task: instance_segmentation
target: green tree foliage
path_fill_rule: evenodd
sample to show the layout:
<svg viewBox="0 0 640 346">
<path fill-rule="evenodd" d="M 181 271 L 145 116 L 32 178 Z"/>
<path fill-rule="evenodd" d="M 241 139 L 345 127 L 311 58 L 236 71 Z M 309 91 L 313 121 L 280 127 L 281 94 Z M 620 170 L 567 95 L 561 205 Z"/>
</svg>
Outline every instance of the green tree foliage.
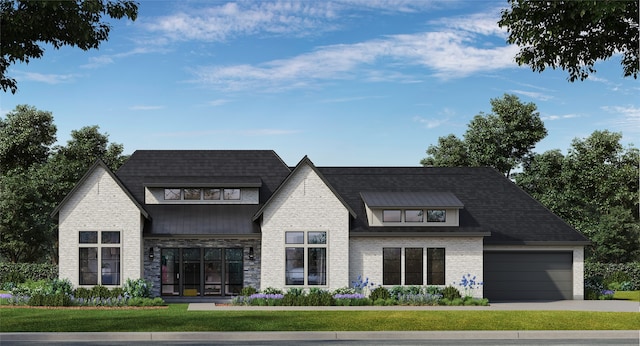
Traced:
<svg viewBox="0 0 640 346">
<path fill-rule="evenodd" d="M 10 89 L 13 94 L 17 91 L 17 81 L 5 75 L 9 66 L 17 62 L 29 63 L 31 59 L 41 58 L 44 53 L 43 44 L 48 44 L 57 49 L 67 45 L 79 48 L 83 50 L 97 49 L 102 42 L 107 40 L 111 28 L 107 21 L 101 21 L 104 15 L 116 19 L 126 17 L 134 21 L 137 17 L 138 9 L 138 2 L 121 0 L 114 1 L 108 0 L 56 0 L 39 1 L 19 0 L 0 0 L 0 50 L 2 54 L 0 61 L 0 85 L 5 92 Z"/>
<path fill-rule="evenodd" d="M 26 169 L 34 164 L 46 162 L 50 151 L 50 147 L 56 140 L 56 128 L 53 124 L 53 115 L 49 112 L 39 111 L 34 107 L 23 105 L 18 105 L 14 111 L 8 113 L 3 121 L 0 117 L 0 172 L 6 172 L 13 169 Z"/>
<path fill-rule="evenodd" d="M 0 165 L 3 169 L 0 175 L 0 255 L 10 262 L 57 262 L 57 222 L 50 217 L 50 213 L 86 172 L 97 159 L 102 159 L 111 168 L 115 170 L 123 163 L 126 157 L 122 155 L 123 146 L 119 144 L 109 144 L 108 135 L 100 133 L 97 126 L 84 127 L 71 133 L 71 138 L 65 146 L 52 146 L 56 131 L 51 113 L 39 111 L 30 106 L 17 106 L 15 111 L 9 113 L 5 120 L 0 119 Z"/>
<path fill-rule="evenodd" d="M 511 7 L 502 11 L 502 16 L 498 24 L 502 27 L 506 27 L 509 33 L 507 42 L 521 47 L 516 59 L 519 65 L 528 64 L 533 71 L 541 72 L 548 67 L 553 69 L 560 68 L 569 72 L 569 81 L 583 80 L 596 71 L 593 65 L 599 60 L 606 60 L 617 54 L 622 54 L 621 63 L 625 77 L 631 76 L 637 78 L 640 61 L 639 1 L 635 0 L 610 0 L 544 1 L 508 0 Z"/>
<path fill-rule="evenodd" d="M 604 130 L 595 132 L 586 139 L 575 139 L 565 157 L 557 150 L 534 155 L 523 165 L 523 171 L 515 176 L 517 184 L 539 201 L 588 237 L 594 243 L 588 250 L 588 256 L 594 261 L 614 263 L 621 263 L 640 259 L 640 242 L 639 193 L 638 172 L 640 151 L 632 147 L 624 149 L 620 143 L 622 135 Z"/>
<path fill-rule="evenodd" d="M 502 98 L 490 99 L 493 114 L 477 114 L 469 124 L 463 140 L 452 134 L 446 137 L 440 137 L 436 146 L 430 145 L 426 151 L 428 156 L 420 162 L 426 166 L 486 166 L 493 167 L 507 176 L 530 154 L 535 144 L 545 137 L 547 132 L 534 103 L 522 103 L 516 95 L 505 94 Z"/>
</svg>

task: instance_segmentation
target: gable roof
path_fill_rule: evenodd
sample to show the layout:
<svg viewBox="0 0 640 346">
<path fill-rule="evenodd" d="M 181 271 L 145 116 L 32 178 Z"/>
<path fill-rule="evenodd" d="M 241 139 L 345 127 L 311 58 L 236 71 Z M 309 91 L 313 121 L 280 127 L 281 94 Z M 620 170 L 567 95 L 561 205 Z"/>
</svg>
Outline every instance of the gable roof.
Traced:
<svg viewBox="0 0 640 346">
<path fill-rule="evenodd" d="M 206 186 L 215 187 L 250 187 L 259 189 L 259 203 L 265 203 L 291 172 L 289 168 L 273 150 L 139 150 L 134 152 L 116 174 L 139 203 L 145 204 L 145 187 L 181 187 L 185 188 Z M 251 218 L 260 205 L 240 205 L 233 207 L 222 205 L 145 205 L 153 220 L 145 226 L 145 234 L 175 234 L 179 235 L 200 234 L 230 234 L 235 226 L 237 234 L 254 234 L 256 230 Z M 232 220 L 231 215 L 237 218 Z"/>
<path fill-rule="evenodd" d="M 490 232 L 491 236 L 484 238 L 485 244 L 531 244 L 539 242 L 581 245 L 588 244 L 588 240 L 581 234 L 535 200 L 509 180 L 493 169 L 480 167 L 319 167 L 318 169 L 357 215 L 351 221 L 351 235 L 380 232 L 384 233 L 445 232 L 447 227 L 426 227 L 422 228 L 410 227 L 370 227 L 367 223 L 365 207 L 361 195 L 367 196 L 371 193 L 411 193 L 416 191 L 436 193 L 446 191 L 455 195 L 464 206 L 459 212 L 459 232 Z"/>
<path fill-rule="evenodd" d="M 324 183 L 332 192 L 335 196 L 343 205 L 347 209 L 349 213 L 352 217 L 356 217 L 356 214 L 349 204 L 347 204 L 343 198 L 325 178 L 323 175 L 307 156 L 305 155 L 301 161 L 297 164 L 293 170 L 281 184 L 271 197 L 255 214 L 252 219 L 255 221 L 260 217 L 268 205 L 271 200 L 275 197 L 294 175 L 305 165 L 310 167 L 320 178 Z"/>
<path fill-rule="evenodd" d="M 149 214 L 142 205 L 142 204 L 138 202 L 120 180 L 109 168 L 101 159 L 98 159 L 79 181 L 75 185 L 74 187 L 65 197 L 51 213 L 51 217 L 57 216 L 60 210 L 66 203 L 75 193 L 91 175 L 95 170 L 99 167 L 103 168 L 118 185 L 122 190 L 140 211 L 143 216 L 148 219 L 151 218 Z"/>
</svg>

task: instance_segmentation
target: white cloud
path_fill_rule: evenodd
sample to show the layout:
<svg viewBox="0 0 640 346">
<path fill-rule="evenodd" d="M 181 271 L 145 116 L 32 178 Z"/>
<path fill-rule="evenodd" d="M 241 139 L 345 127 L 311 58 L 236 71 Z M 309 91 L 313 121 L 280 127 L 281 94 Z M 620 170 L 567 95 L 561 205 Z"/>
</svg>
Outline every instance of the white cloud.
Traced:
<svg viewBox="0 0 640 346">
<path fill-rule="evenodd" d="M 73 74 L 45 74 L 29 72 L 17 71 L 17 75 L 18 79 L 28 81 L 32 81 L 55 85 L 56 84 L 66 83 L 74 81 L 79 75 Z"/>
<path fill-rule="evenodd" d="M 455 114 L 454 111 L 448 108 L 444 108 L 439 114 L 439 115 L 436 119 L 430 118 L 426 118 L 419 116 L 413 117 L 413 121 L 419 123 L 425 127 L 429 129 L 435 128 L 440 126 L 448 122 L 449 118 Z"/>
<path fill-rule="evenodd" d="M 615 114 L 610 123 L 611 125 L 617 128 L 623 129 L 626 132 L 640 132 L 640 107 L 629 105 L 625 106 L 605 106 L 601 108 L 609 113 Z"/>
<path fill-rule="evenodd" d="M 510 90 L 510 92 L 526 96 L 530 98 L 542 101 L 546 101 L 554 98 L 552 96 L 544 93 L 538 92 L 527 91 L 519 90 Z"/>
<path fill-rule="evenodd" d="M 551 115 L 543 116 L 542 115 L 541 120 L 546 121 L 551 121 L 565 119 L 569 119 L 581 117 L 580 115 L 576 114 L 566 114 L 562 115 Z"/>
<path fill-rule="evenodd" d="M 217 99 L 208 102 L 208 105 L 216 107 L 219 106 L 223 105 L 230 102 L 229 100 L 225 99 Z"/>
<path fill-rule="evenodd" d="M 321 47 L 312 52 L 285 59 L 275 60 L 256 65 L 207 66 L 194 68 L 195 82 L 212 85 L 217 88 L 234 90 L 246 88 L 271 88 L 275 87 L 288 88 L 305 86 L 322 80 L 351 79 L 367 75 L 366 71 L 381 61 L 392 61 L 394 69 L 393 78 L 401 76 L 396 70 L 410 66 L 419 66 L 433 70 L 434 76 L 444 79 L 464 77 L 473 73 L 508 68 L 516 66 L 512 59 L 518 48 L 514 46 L 509 46 L 490 48 L 478 48 L 470 45 L 476 39 L 474 35 L 463 32 L 428 32 L 418 34 L 389 36 L 382 39 L 378 39 L 352 44 L 341 44 Z M 382 79 L 379 73 L 384 70 L 377 66 L 377 78 Z M 416 81 L 414 76 L 404 75 L 409 81 Z"/>
</svg>

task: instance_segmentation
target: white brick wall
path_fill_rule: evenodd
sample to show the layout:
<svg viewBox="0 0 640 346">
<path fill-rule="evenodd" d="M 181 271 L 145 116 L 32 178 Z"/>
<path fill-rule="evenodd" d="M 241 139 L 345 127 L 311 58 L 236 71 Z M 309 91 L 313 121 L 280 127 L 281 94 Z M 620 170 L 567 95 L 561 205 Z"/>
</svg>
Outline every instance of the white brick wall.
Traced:
<svg viewBox="0 0 640 346">
<path fill-rule="evenodd" d="M 60 209 L 59 214 L 59 278 L 69 278 L 74 286 L 78 286 L 79 278 L 79 231 L 121 231 L 121 285 L 125 282 L 127 278 L 136 279 L 143 277 L 142 256 L 142 234 L 143 220 L 139 210 L 126 194 L 103 167 L 98 165 Z M 92 245 L 82 244 L 89 247 Z"/>
<path fill-rule="evenodd" d="M 383 283 L 383 248 L 388 247 L 402 248 L 402 259 L 401 263 L 402 279 L 404 284 L 404 248 L 424 248 L 423 255 L 424 286 L 426 283 L 427 248 L 445 248 L 445 285 L 458 284 L 463 275 L 470 274 L 477 277 L 478 282 L 483 281 L 483 237 L 362 237 L 352 236 L 350 243 L 350 266 L 351 270 L 350 281 L 355 281 L 360 274 L 363 278 L 368 277 L 376 286 Z M 483 297 L 482 285 L 471 293 L 476 297 Z"/>
<path fill-rule="evenodd" d="M 584 300 L 584 246 L 487 246 L 485 250 L 517 251 L 571 251 L 573 255 L 573 300 Z"/>
<path fill-rule="evenodd" d="M 340 287 L 349 286 L 349 248 L 348 211 L 310 166 L 304 165 L 289 179 L 287 183 L 271 201 L 263 213 L 262 230 L 261 288 L 272 287 L 285 288 L 285 231 L 327 231 L 327 255 L 328 259 L 327 270 L 327 286 L 321 287 L 332 290 Z"/>
</svg>

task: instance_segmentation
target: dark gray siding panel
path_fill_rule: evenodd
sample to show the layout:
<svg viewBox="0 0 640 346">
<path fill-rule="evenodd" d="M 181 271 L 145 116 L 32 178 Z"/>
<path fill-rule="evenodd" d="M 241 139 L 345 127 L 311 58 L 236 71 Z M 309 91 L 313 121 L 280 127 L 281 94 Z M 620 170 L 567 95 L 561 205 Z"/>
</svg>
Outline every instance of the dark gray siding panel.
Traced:
<svg viewBox="0 0 640 346">
<path fill-rule="evenodd" d="M 572 252 L 496 252 L 486 251 L 484 255 L 484 296 L 491 301 L 518 300 L 554 300 L 573 299 Z"/>
</svg>

